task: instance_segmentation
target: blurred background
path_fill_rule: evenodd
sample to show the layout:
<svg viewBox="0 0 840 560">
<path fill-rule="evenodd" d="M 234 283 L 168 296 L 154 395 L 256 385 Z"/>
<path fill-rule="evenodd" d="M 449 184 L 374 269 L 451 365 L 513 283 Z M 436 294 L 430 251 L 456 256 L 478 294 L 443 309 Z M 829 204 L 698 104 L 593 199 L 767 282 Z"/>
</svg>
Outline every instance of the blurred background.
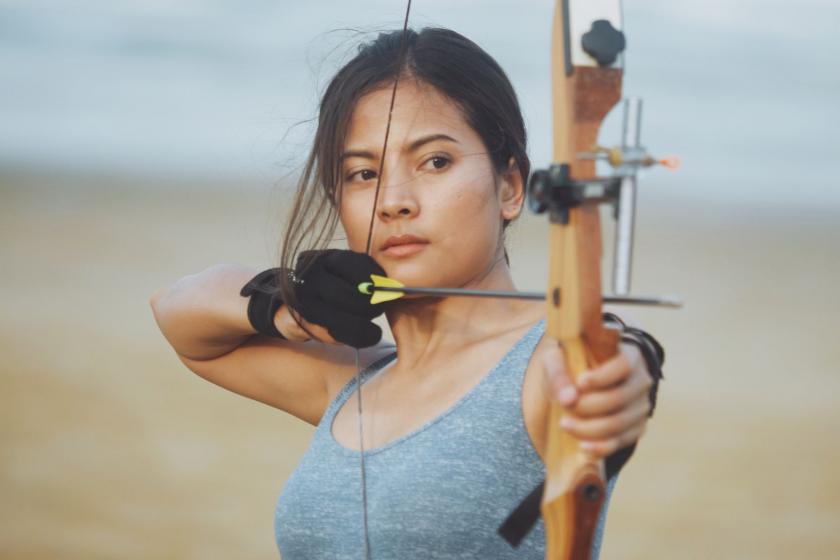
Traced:
<svg viewBox="0 0 840 560">
<path fill-rule="evenodd" d="M 307 444 L 311 429 L 279 412 L 216 388 L 184 369 L 156 327 L 147 299 L 157 289 L 221 261 L 272 267 L 290 187 L 307 148 L 320 90 L 361 39 L 400 25 L 405 4 L 391 0 L 323 1 L 1 0 L 0 5 L 0 255 L 3 265 L 0 324 L 0 558 L 145 559 L 276 558 L 272 524 L 274 501 Z M 836 183 L 840 39 L 836 33 L 840 4 L 830 1 L 626 0 L 624 9 L 627 50 L 625 93 L 644 97 L 643 141 L 654 153 L 682 156 L 681 171 L 649 170 L 640 179 L 634 290 L 642 294 L 681 293 L 685 309 L 630 311 L 667 346 L 666 375 L 655 420 L 614 493 L 602 558 L 840 558 L 840 452 L 837 445 L 840 344 L 835 280 L 840 274 L 840 191 Z M 536 166 L 547 163 L 550 151 L 549 0 L 415 0 L 410 24 L 449 26 L 476 41 L 498 59 L 513 80 L 525 112 Z M 545 224 L 529 216 L 515 225 L 508 245 L 519 287 L 537 290 L 545 284 Z M 603 143 L 618 141 L 618 114 L 604 126 Z"/>
</svg>

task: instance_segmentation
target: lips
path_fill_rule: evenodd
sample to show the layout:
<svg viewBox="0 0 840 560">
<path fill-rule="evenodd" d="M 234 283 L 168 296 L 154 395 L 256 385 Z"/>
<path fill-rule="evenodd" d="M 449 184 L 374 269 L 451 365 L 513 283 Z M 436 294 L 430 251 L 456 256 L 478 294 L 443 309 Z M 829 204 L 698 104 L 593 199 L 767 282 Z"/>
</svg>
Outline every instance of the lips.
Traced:
<svg viewBox="0 0 840 560">
<path fill-rule="evenodd" d="M 429 242 L 425 239 L 411 234 L 402 234 L 404 235 L 393 236 L 389 237 L 381 247 L 381 252 L 387 255 L 395 257 L 402 257 L 412 255 L 423 250 Z"/>
</svg>

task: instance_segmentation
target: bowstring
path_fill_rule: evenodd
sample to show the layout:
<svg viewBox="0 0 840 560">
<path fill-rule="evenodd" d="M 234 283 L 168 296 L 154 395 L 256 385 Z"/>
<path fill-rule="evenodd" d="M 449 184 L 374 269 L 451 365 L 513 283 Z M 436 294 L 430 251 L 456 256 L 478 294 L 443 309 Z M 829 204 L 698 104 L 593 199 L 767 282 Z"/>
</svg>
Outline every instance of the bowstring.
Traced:
<svg viewBox="0 0 840 560">
<path fill-rule="evenodd" d="M 370 256 L 371 252 L 376 213 L 381 186 L 387 148 L 399 79 L 405 62 L 406 39 L 412 0 L 407 0 L 396 72 L 392 89 L 388 115 L 374 194 L 374 198 L 366 242 L 365 253 Z M 355 352 L 357 410 L 359 446 L 359 459 L 361 494 L 363 509 L 364 560 L 370 560 L 370 549 L 367 498 L 366 472 L 364 439 L 362 393 L 361 391 L 362 381 L 359 350 L 358 347 Z"/>
</svg>

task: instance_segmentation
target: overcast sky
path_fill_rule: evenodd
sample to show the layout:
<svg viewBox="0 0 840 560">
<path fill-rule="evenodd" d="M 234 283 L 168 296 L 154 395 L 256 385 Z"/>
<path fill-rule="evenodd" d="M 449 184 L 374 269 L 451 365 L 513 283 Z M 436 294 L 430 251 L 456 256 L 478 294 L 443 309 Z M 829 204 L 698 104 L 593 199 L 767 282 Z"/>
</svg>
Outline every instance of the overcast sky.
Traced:
<svg viewBox="0 0 840 560">
<path fill-rule="evenodd" d="M 305 149 L 311 128 L 291 125 L 313 117 L 317 91 L 360 37 L 338 29 L 374 30 L 399 26 L 404 8 L 403 0 L 318 1 L 242 0 L 82 0 L 76 1 L 0 0 L 0 167 L 46 167 L 71 170 L 107 170 L 158 177 L 228 177 L 244 184 L 263 185 L 293 170 Z M 840 145 L 835 128 L 840 124 L 839 2 L 826 0 L 625 0 L 624 8 L 627 49 L 624 92 L 644 98 L 643 142 L 656 153 L 681 155 L 685 165 L 679 174 L 680 197 L 730 197 L 743 203 L 757 197 L 780 203 L 808 200 L 840 209 L 840 193 L 835 176 Z M 548 50 L 552 2 L 548 0 L 414 0 L 412 26 L 437 25 L 450 27 L 472 38 L 498 59 L 516 86 L 528 121 L 534 164 L 546 163 L 550 152 Z M 665 193 L 676 177 L 663 171 L 647 173 L 643 180 Z M 601 141 L 618 141 L 614 118 Z"/>
</svg>

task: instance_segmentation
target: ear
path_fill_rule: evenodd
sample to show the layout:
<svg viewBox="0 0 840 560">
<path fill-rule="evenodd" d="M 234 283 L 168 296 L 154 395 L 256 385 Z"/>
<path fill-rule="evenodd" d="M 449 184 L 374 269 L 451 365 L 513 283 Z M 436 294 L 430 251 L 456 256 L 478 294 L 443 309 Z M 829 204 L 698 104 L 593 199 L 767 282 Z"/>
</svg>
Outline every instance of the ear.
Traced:
<svg viewBox="0 0 840 560">
<path fill-rule="evenodd" d="M 525 197 L 525 186 L 517 164 L 514 158 L 510 158 L 507 169 L 501 174 L 501 183 L 499 191 L 501 212 L 501 217 L 508 221 L 516 219 L 521 213 Z"/>
</svg>

